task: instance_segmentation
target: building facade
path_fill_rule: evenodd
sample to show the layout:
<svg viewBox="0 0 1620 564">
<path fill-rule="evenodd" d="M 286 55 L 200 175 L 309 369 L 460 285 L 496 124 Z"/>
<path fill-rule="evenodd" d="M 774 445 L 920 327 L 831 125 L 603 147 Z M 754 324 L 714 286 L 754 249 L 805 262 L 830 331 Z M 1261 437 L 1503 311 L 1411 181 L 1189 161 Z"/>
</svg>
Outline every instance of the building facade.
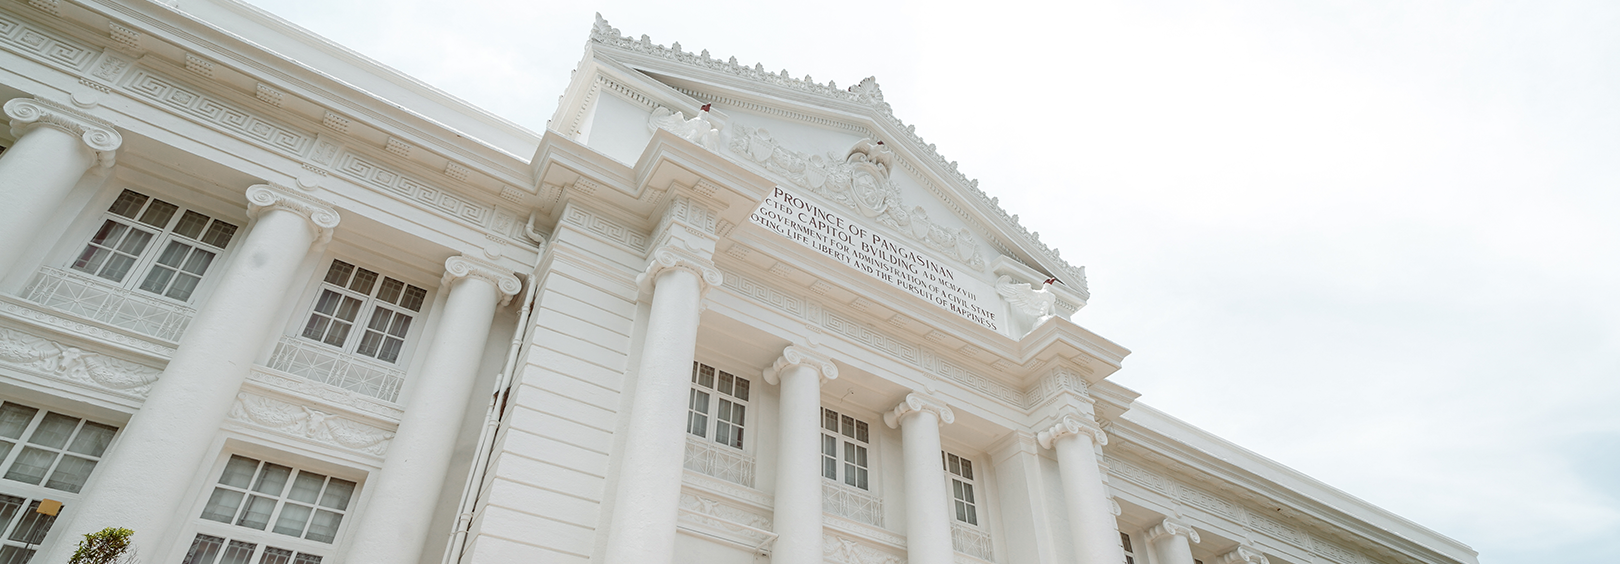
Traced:
<svg viewBox="0 0 1620 564">
<path fill-rule="evenodd" d="M 599 18 L 548 130 L 537 135 L 238 1 L 6 0 L 0 3 L 0 95 L 11 130 L 0 135 L 0 564 L 67 561 L 79 536 L 108 527 L 132 528 L 141 561 L 197 564 L 670 563 L 1476 564 L 1476 553 L 1461 544 L 1156 411 L 1110 380 L 1129 351 L 1071 322 L 1089 298 L 1085 277 L 894 116 L 871 78 L 845 89 L 625 36 Z"/>
</svg>

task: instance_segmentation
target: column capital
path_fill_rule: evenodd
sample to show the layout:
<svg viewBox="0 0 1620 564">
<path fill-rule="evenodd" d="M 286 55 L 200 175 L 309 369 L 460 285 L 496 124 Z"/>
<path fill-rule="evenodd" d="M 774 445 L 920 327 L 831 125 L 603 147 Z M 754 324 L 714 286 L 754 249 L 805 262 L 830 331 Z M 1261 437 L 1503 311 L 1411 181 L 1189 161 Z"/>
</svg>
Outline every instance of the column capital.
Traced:
<svg viewBox="0 0 1620 564">
<path fill-rule="evenodd" d="M 781 372 L 791 367 L 798 366 L 806 366 L 818 372 L 820 384 L 838 378 L 838 369 L 827 357 L 798 346 L 788 346 L 783 351 L 782 355 L 769 367 L 763 371 L 763 378 L 772 385 L 779 385 Z"/>
<path fill-rule="evenodd" d="M 1092 437 L 1098 445 L 1107 445 L 1106 433 L 1096 424 L 1071 414 L 1064 414 L 1052 427 L 1037 434 L 1037 440 L 1043 448 L 1054 448 L 1055 442 L 1059 439 L 1070 435 L 1078 436 L 1082 434 Z"/>
<path fill-rule="evenodd" d="M 316 242 L 321 243 L 329 241 L 333 230 L 339 223 L 341 218 L 331 204 L 309 196 L 296 193 L 284 187 L 270 184 L 261 184 L 250 187 L 246 193 L 249 204 L 249 217 L 257 217 L 267 211 L 280 210 L 297 214 L 305 219 L 313 233 Z"/>
<path fill-rule="evenodd" d="M 36 127 L 47 127 L 59 130 L 80 138 L 89 150 L 95 154 L 97 162 L 103 169 L 114 165 L 115 151 L 121 146 L 122 138 L 112 123 L 60 104 L 39 98 L 16 98 L 5 103 L 3 111 L 10 120 L 12 135 L 19 138 Z"/>
<path fill-rule="evenodd" d="M 509 303 L 510 299 L 522 290 L 522 282 L 507 270 L 493 263 L 464 255 L 449 257 L 445 264 L 446 271 L 441 282 L 442 287 L 447 287 L 457 279 L 467 278 L 485 281 L 497 290 L 499 302 L 503 306 Z"/>
<path fill-rule="evenodd" d="M 1145 536 L 1148 542 L 1153 542 L 1162 537 L 1178 535 L 1186 536 L 1190 542 L 1196 544 L 1201 542 L 1199 535 L 1192 527 L 1183 523 L 1167 518 L 1145 532 Z"/>
<path fill-rule="evenodd" d="M 665 245 L 652 250 L 645 271 L 637 277 L 637 283 L 643 293 L 650 293 L 656 285 L 658 276 L 670 268 L 686 270 L 698 276 L 700 287 L 700 295 L 705 294 L 709 288 L 722 284 L 724 280 L 723 274 L 714 266 L 710 257 L 677 245 Z"/>
<path fill-rule="evenodd" d="M 911 392 L 901 402 L 890 411 L 883 415 L 884 422 L 891 428 L 899 428 L 901 420 L 908 415 L 925 411 L 935 413 L 942 424 L 950 424 L 954 422 L 954 412 L 946 403 L 934 397 L 918 392 Z"/>
<path fill-rule="evenodd" d="M 1219 564 L 1269 564 L 1269 561 L 1260 550 L 1252 547 L 1239 545 L 1237 548 L 1218 557 L 1216 561 Z"/>
</svg>

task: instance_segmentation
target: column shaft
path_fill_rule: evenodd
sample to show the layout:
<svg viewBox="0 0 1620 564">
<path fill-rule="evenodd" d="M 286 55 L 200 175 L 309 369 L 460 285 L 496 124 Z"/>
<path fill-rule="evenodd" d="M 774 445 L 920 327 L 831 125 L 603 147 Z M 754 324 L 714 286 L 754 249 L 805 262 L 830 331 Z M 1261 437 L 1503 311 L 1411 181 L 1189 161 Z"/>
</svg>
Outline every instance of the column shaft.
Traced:
<svg viewBox="0 0 1620 564">
<path fill-rule="evenodd" d="M 206 304 L 200 308 L 160 379 L 156 382 L 141 409 L 135 413 L 108 455 L 99 464 L 83 498 L 66 508 L 64 520 L 53 532 L 54 542 L 38 562 L 66 562 L 80 536 L 109 526 L 137 530 L 139 543 L 148 549 L 171 540 L 169 525 L 195 516 L 178 517 L 180 500 L 200 486 L 192 472 L 203 461 L 282 306 L 283 297 L 318 235 L 307 217 L 280 207 L 263 210 Z M 328 209 L 320 220 L 335 227 L 338 217 Z"/>
<path fill-rule="evenodd" d="M 407 403 L 403 419 L 389 448 L 384 466 L 367 486 L 375 491 L 357 523 L 348 561 L 358 564 L 392 564 L 418 561 L 425 542 L 453 452 L 469 402 L 499 300 L 515 291 L 517 280 L 504 273 L 490 272 L 491 276 L 505 276 L 511 283 L 494 283 L 482 277 L 459 277 L 449 284 L 449 293 L 426 359 L 420 369 L 410 376 L 418 380 Z M 452 257 L 449 266 L 453 274 L 457 263 L 466 259 Z"/>
<path fill-rule="evenodd" d="M 1158 558 L 1158 564 L 1194 564 L 1194 559 L 1188 537 L 1182 534 L 1169 534 L 1153 539 L 1152 544 Z"/>
<path fill-rule="evenodd" d="M 672 562 L 685 447 L 685 424 L 702 289 L 697 274 L 683 268 L 665 268 L 656 274 L 654 290 L 623 451 L 606 550 L 607 564 L 667 564 Z"/>
<path fill-rule="evenodd" d="M 1069 519 L 1076 546 L 1077 563 L 1082 564 L 1119 564 L 1125 560 L 1117 529 L 1103 484 L 1094 450 L 1092 436 L 1086 433 L 1071 433 L 1054 441 Z"/>
<path fill-rule="evenodd" d="M 72 122 L 79 117 L 60 115 L 61 110 L 34 100 L 16 99 L 5 105 L 6 114 L 13 118 L 13 130 L 23 132 L 15 144 L 0 157 L 0 203 L 0 240 L 7 243 L 0 246 L 0 277 L 8 275 L 20 256 L 29 249 L 34 239 L 87 170 L 97 162 L 97 155 L 85 141 L 91 135 L 83 132 L 86 128 Z M 110 129 L 90 126 L 100 147 L 116 148 L 122 139 Z M 82 133 L 69 133 L 76 126 Z"/>
<path fill-rule="evenodd" d="M 778 536 L 772 547 L 772 564 L 820 564 L 823 560 L 822 552 L 823 516 L 820 462 L 821 414 L 820 389 L 823 373 L 836 378 L 836 371 L 830 363 L 820 362 L 820 366 L 802 363 L 790 365 L 776 371 L 767 371 L 767 379 L 780 378 L 779 433 L 773 527 Z M 778 365 L 805 360 L 802 353 L 790 347 Z"/>
<path fill-rule="evenodd" d="M 906 501 L 908 562 L 919 564 L 947 564 L 954 561 L 954 551 L 952 543 L 941 459 L 940 420 L 934 412 L 924 410 L 915 412 L 901 419 Z"/>
</svg>

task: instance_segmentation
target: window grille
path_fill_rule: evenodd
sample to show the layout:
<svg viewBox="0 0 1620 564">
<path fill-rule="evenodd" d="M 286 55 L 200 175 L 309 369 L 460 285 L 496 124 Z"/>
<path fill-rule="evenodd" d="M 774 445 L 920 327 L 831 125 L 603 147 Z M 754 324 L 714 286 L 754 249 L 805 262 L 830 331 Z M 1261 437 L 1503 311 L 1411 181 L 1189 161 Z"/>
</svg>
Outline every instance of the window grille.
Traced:
<svg viewBox="0 0 1620 564">
<path fill-rule="evenodd" d="M 426 290 L 339 260 L 334 260 L 328 269 L 300 336 L 334 348 L 392 364 L 398 362 L 415 316 L 419 314 L 425 300 Z"/>
</svg>

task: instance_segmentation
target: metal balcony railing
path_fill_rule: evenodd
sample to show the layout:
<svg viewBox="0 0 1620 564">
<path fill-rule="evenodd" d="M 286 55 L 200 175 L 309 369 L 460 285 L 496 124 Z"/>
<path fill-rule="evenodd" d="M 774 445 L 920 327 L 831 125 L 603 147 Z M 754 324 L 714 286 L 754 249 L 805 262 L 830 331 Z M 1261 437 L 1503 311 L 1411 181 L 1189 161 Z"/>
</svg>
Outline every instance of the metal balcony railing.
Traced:
<svg viewBox="0 0 1620 564">
<path fill-rule="evenodd" d="M 755 462 L 753 457 L 737 449 L 705 440 L 688 434 L 684 465 L 686 469 L 751 488 L 755 486 Z"/>
<path fill-rule="evenodd" d="M 365 357 L 333 350 L 317 342 L 294 336 L 284 336 L 279 342 L 268 364 L 270 368 L 391 402 L 396 402 L 405 377 L 405 371 Z"/>
<path fill-rule="evenodd" d="M 197 310 L 157 296 L 115 286 L 99 278 L 74 271 L 42 266 L 24 292 L 24 299 L 54 309 L 171 342 L 178 342 Z"/>
</svg>

